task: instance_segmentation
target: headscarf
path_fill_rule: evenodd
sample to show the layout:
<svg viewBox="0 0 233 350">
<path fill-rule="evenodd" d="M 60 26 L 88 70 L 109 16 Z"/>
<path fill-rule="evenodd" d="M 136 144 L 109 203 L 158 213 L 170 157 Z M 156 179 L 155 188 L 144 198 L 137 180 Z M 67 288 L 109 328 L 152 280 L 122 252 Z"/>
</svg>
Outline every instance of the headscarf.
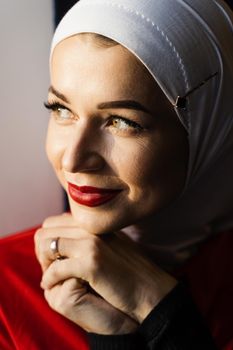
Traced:
<svg viewBox="0 0 233 350">
<path fill-rule="evenodd" d="M 133 53 L 146 67 L 175 109 L 178 117 L 187 131 L 189 143 L 189 159 L 186 183 L 182 192 L 170 205 L 159 212 L 151 219 L 151 230 L 137 231 L 131 227 L 125 229 L 125 233 L 133 239 L 151 250 L 162 263 L 186 259 L 197 245 L 214 233 L 233 228 L 233 14 L 223 0 L 82 0 L 72 7 L 59 24 L 52 41 L 51 56 L 55 46 L 64 39 L 78 33 L 89 32 L 100 34 L 116 41 Z"/>
</svg>

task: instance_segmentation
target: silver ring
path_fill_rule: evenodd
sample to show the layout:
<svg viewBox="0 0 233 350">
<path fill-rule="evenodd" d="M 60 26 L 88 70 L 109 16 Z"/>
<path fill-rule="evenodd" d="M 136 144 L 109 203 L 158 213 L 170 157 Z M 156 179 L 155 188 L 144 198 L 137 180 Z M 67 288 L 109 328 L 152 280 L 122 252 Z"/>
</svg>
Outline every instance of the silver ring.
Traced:
<svg viewBox="0 0 233 350">
<path fill-rule="evenodd" d="M 58 260 L 62 258 L 62 257 L 59 251 L 59 241 L 60 237 L 56 237 L 58 238 L 53 238 L 50 243 L 50 249 L 54 256 L 55 261 L 56 259 Z"/>
</svg>

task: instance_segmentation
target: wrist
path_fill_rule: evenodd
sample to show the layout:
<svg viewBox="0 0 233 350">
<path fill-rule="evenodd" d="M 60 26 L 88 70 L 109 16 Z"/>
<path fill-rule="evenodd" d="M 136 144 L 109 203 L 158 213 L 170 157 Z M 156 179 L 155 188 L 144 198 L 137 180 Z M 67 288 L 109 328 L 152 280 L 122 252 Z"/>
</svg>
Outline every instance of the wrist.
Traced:
<svg viewBox="0 0 233 350">
<path fill-rule="evenodd" d="M 112 335 L 121 335 L 133 333 L 136 331 L 139 326 L 139 323 L 132 319 L 128 320 L 129 319 L 125 319 L 125 321 L 121 323 L 122 324 L 118 326 L 120 327 L 116 329 L 115 332 L 112 333 Z"/>
<path fill-rule="evenodd" d="M 150 313 L 164 298 L 172 289 L 174 289 L 177 284 L 178 283 L 176 279 L 169 275 L 167 275 L 165 280 L 154 283 L 144 289 L 144 292 L 139 303 L 135 312 L 135 319 L 141 324 L 144 320 Z"/>
</svg>

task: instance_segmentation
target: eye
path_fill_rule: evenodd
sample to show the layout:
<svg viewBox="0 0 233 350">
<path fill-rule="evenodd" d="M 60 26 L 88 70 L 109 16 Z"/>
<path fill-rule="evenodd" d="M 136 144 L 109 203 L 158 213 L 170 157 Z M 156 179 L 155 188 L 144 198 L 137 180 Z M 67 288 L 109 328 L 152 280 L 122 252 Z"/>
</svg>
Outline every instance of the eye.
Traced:
<svg viewBox="0 0 233 350">
<path fill-rule="evenodd" d="M 108 126 L 117 130 L 118 131 L 126 131 L 130 132 L 135 131 L 133 132 L 138 132 L 143 130 L 143 127 L 134 121 L 131 120 L 117 115 L 112 115 L 109 119 L 107 125 Z"/>
<path fill-rule="evenodd" d="M 76 120 L 77 119 L 68 108 L 61 104 L 57 102 L 46 102 L 48 103 L 44 103 L 45 108 L 51 111 L 56 121 L 61 123 L 65 123 Z"/>
</svg>

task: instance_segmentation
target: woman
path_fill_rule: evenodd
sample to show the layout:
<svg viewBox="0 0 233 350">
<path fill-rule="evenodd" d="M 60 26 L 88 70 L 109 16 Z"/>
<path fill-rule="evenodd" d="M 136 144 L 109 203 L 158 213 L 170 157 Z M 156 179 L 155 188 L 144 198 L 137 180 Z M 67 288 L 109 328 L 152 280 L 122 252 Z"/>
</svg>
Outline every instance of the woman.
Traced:
<svg viewBox="0 0 233 350">
<path fill-rule="evenodd" d="M 233 75 L 233 19 L 229 9 L 220 0 L 154 1 L 122 0 L 115 2 L 100 0 L 82 0 L 69 11 L 56 30 L 51 51 L 51 83 L 46 107 L 51 110 L 46 149 L 57 176 L 68 195 L 72 213 L 46 219 L 35 235 L 36 255 L 42 269 L 42 276 L 33 251 L 32 239 L 35 230 L 1 240 L 3 283 L 9 287 L 2 292 L 0 346 L 4 349 L 88 349 L 209 349 L 232 349 L 232 288 L 230 264 L 233 220 L 233 188 L 230 184 L 233 173 L 232 155 L 233 151 L 232 89 Z M 40 280 L 44 295 L 39 289 Z"/>
</svg>

